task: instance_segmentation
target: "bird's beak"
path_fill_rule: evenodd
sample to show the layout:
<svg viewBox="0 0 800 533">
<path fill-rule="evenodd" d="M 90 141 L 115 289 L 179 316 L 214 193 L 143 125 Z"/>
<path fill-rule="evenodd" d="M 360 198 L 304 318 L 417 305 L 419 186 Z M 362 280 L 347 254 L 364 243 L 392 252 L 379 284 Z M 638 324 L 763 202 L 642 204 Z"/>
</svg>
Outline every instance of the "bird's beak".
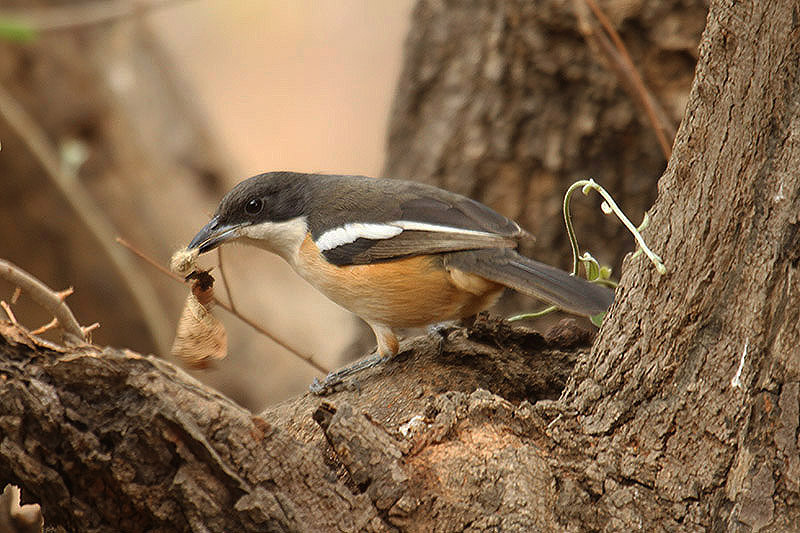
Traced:
<svg viewBox="0 0 800 533">
<path fill-rule="evenodd" d="M 238 236 L 238 231 L 242 225 L 220 225 L 218 217 L 215 216 L 197 233 L 187 247 L 190 250 L 195 248 L 199 248 L 199 253 L 203 253 L 212 250 L 227 241 L 234 239 Z"/>
</svg>

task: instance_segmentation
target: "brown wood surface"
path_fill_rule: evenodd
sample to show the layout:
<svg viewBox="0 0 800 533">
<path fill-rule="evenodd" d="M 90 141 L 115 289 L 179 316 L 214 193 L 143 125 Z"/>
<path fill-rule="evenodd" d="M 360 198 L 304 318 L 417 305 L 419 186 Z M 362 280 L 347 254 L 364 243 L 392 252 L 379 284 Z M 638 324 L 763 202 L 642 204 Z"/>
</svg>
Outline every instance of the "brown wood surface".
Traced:
<svg viewBox="0 0 800 533">
<path fill-rule="evenodd" d="M 46 526 L 64 531 L 388 531 L 400 524 L 424 532 L 444 515 L 451 530 L 483 514 L 506 508 L 510 511 L 535 494 L 536 486 L 520 486 L 513 502 L 506 502 L 498 476 L 471 455 L 477 446 L 488 460 L 494 453 L 491 443 L 522 442 L 526 431 L 544 428 L 546 407 L 532 408 L 531 401 L 556 398 L 575 362 L 576 352 L 588 348 L 589 333 L 567 322 L 547 337 L 481 316 L 469 330 L 454 328 L 403 343 L 401 354 L 387 366 L 360 377 L 360 390 L 347 390 L 322 398 L 307 394 L 254 415 L 157 358 L 110 348 L 86 347 L 60 354 L 0 340 L 0 376 L 0 479 L 21 485 L 23 497 L 42 503 Z M 473 429 L 464 449 L 453 440 L 463 424 Z M 430 456 L 440 445 L 448 463 L 432 464 Z M 511 465 L 494 458 L 498 465 L 512 474 Z M 3 334 L 11 339 L 13 328 L 5 325 Z M 490 495 L 483 494 L 483 486 L 494 487 Z M 480 485 L 465 483 L 466 475 Z"/>
</svg>

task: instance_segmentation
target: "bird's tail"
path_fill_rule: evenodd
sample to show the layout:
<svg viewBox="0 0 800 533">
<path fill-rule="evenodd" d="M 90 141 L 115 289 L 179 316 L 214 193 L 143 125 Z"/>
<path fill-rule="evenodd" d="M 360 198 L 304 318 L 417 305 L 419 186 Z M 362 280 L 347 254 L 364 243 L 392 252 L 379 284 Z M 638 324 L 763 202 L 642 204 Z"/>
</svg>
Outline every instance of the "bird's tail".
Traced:
<svg viewBox="0 0 800 533">
<path fill-rule="evenodd" d="M 486 249 L 449 253 L 446 259 L 447 265 L 504 285 L 524 294 L 545 300 L 565 311 L 586 316 L 592 316 L 606 311 L 614 301 L 614 292 L 609 289 L 558 269 L 523 256 L 512 249 Z"/>
</svg>

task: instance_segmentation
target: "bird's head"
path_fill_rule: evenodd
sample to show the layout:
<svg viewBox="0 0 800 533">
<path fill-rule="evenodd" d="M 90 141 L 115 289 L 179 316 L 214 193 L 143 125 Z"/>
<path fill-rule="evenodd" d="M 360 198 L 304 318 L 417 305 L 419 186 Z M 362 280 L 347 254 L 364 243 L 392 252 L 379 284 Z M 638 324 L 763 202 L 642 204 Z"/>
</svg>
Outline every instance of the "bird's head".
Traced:
<svg viewBox="0 0 800 533">
<path fill-rule="evenodd" d="M 273 172 L 255 176 L 240 182 L 224 196 L 211 219 L 195 236 L 188 245 L 188 250 L 199 249 L 199 253 L 206 253 L 227 242 L 237 241 L 263 248 L 282 255 L 295 245 L 298 238 L 301 242 L 306 232 L 305 212 L 307 203 L 307 183 L 304 175 L 286 172 Z"/>
</svg>

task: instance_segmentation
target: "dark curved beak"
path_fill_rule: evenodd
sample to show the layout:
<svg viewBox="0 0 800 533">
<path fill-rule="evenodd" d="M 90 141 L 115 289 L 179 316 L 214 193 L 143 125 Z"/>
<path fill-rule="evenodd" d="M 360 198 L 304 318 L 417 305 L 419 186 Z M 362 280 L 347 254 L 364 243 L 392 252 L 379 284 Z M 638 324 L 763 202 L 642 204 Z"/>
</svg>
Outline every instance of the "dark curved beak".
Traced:
<svg viewBox="0 0 800 533">
<path fill-rule="evenodd" d="M 202 253 L 212 250 L 227 241 L 231 240 L 237 236 L 236 232 L 242 225 L 230 225 L 220 224 L 218 217 L 215 216 L 196 234 L 187 247 L 187 249 L 199 248 L 199 252 Z"/>
</svg>

